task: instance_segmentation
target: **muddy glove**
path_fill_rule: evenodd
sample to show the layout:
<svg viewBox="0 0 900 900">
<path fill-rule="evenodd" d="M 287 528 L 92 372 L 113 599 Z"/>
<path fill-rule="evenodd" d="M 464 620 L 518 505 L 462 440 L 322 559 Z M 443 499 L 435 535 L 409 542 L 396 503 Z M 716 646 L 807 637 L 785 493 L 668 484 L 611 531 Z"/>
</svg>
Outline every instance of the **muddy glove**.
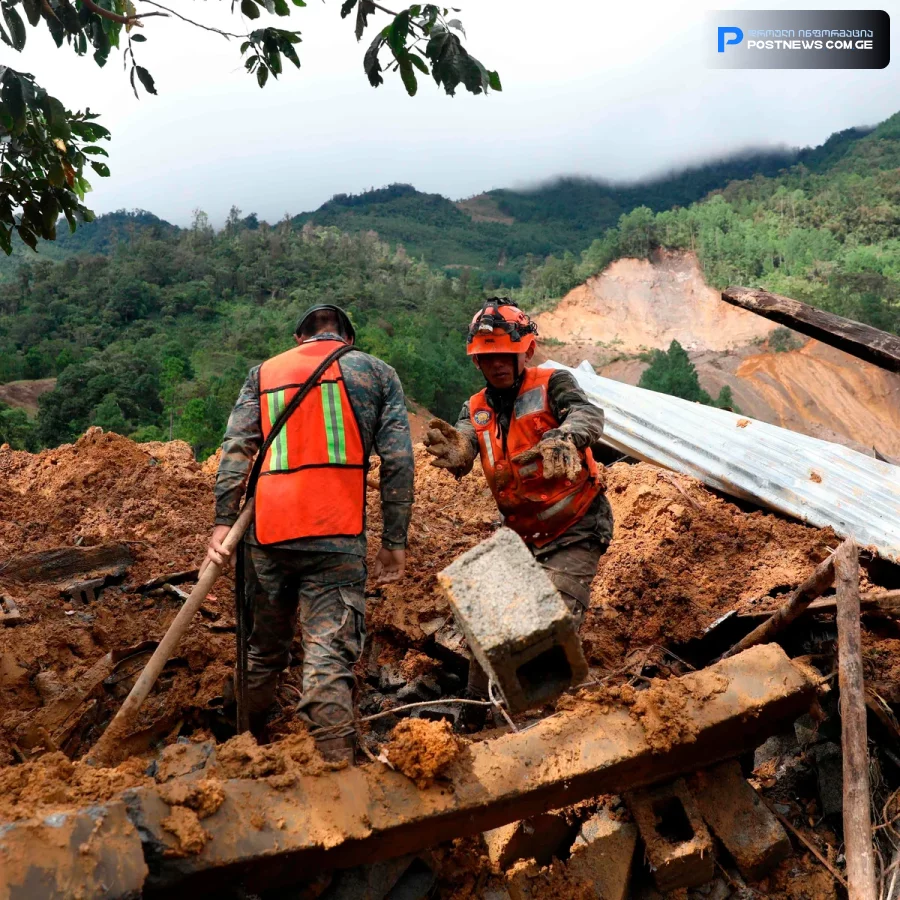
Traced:
<svg viewBox="0 0 900 900">
<path fill-rule="evenodd" d="M 582 466 L 582 459 L 576 447 L 565 433 L 558 429 L 554 429 L 545 433 L 539 443 L 534 447 L 516 456 L 514 462 L 521 464 L 527 463 L 539 458 L 543 458 L 543 478 L 549 480 L 562 477 L 574 482 L 579 476 Z"/>
<path fill-rule="evenodd" d="M 475 457 L 471 445 L 466 437 L 445 421 L 436 418 L 429 421 L 423 440 L 427 452 L 436 458 L 430 462 L 433 467 L 448 469 L 459 478 L 471 469 Z"/>
</svg>

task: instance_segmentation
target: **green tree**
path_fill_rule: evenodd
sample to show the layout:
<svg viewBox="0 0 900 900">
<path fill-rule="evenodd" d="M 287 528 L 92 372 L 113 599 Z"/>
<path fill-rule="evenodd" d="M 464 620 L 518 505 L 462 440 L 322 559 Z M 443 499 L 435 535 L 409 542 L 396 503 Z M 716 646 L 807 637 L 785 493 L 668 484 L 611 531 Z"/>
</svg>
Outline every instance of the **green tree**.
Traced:
<svg viewBox="0 0 900 900">
<path fill-rule="evenodd" d="M 7 444 L 14 450 L 27 450 L 34 451 L 38 449 L 39 444 L 35 427 L 24 410 L 17 408 L 12 408 L 0 401 L 0 445 Z"/>
<path fill-rule="evenodd" d="M 712 402 L 708 393 L 701 388 L 696 370 L 687 353 L 678 341 L 673 340 L 670 345 L 668 351 L 652 350 L 649 355 L 650 366 L 643 372 L 639 381 L 639 387 L 683 398 L 692 401 L 707 404 Z"/>
<path fill-rule="evenodd" d="M 0 247 L 11 254 L 13 229 L 34 250 L 38 239 L 54 240 L 58 216 L 64 215 L 72 232 L 80 221 L 92 221 L 93 213 L 82 203 L 90 187 L 84 172 L 88 165 L 98 176 L 107 177 L 111 171 L 100 158 L 109 154 L 95 142 L 111 138 L 90 111 L 72 112 L 38 85 L 30 74 L 0 65 Z M 138 97 L 138 85 L 149 94 L 157 94 L 153 75 L 138 61 L 151 17 L 175 18 L 180 24 L 238 41 L 244 66 L 261 87 L 282 74 L 285 59 L 299 69 L 300 31 L 267 26 L 240 34 L 206 25 L 153 0 L 0 0 L 0 41 L 19 52 L 25 47 L 29 29 L 47 29 L 59 48 L 65 44 L 79 56 L 91 52 L 97 65 L 104 66 L 113 50 L 119 50 L 133 90 Z M 464 26 L 445 8 L 432 4 L 415 4 L 394 15 L 364 53 L 364 71 L 372 87 L 382 84 L 384 70 L 398 71 L 409 95 L 417 93 L 416 71 L 430 76 L 452 96 L 459 85 L 475 94 L 501 89 L 499 76 L 470 55 L 459 38 Z M 284 18 L 307 3 L 302 0 L 230 0 L 231 11 L 254 21 L 265 13 Z M 340 14 L 345 18 L 355 11 L 355 34 L 359 41 L 373 16 L 385 9 L 371 0 L 343 0 Z"/>
<path fill-rule="evenodd" d="M 127 434 L 129 430 L 120 406 L 115 395 L 110 393 L 104 396 L 91 415 L 91 424 L 99 426 L 105 431 L 110 431 L 122 435 Z"/>
</svg>

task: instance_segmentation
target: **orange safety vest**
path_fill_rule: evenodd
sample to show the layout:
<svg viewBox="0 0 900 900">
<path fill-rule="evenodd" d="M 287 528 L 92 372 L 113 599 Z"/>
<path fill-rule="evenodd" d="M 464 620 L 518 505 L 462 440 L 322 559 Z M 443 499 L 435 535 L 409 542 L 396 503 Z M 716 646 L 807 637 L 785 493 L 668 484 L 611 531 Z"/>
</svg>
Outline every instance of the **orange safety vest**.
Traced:
<svg viewBox="0 0 900 900">
<path fill-rule="evenodd" d="M 470 398 L 470 418 L 478 437 L 481 460 L 488 483 L 507 525 L 514 530 L 528 543 L 541 547 L 558 537 L 585 514 L 601 489 L 597 467 L 590 449 L 580 451 L 584 464 L 576 481 L 560 478 L 544 480 L 542 458 L 526 463 L 514 463 L 515 457 L 537 445 L 545 432 L 560 426 L 550 409 L 547 386 L 554 370 L 528 367 L 516 399 L 505 444 L 495 412 L 487 402 L 486 389 Z"/>
<path fill-rule="evenodd" d="M 358 423 L 348 396 L 339 361 L 334 361 L 289 418 L 267 451 L 256 488 L 255 531 L 259 544 L 275 544 L 302 538 L 359 536 L 365 529 L 365 456 Z M 304 343 L 263 363 L 259 372 L 261 413 L 263 436 L 267 438 L 274 422 L 321 362 L 343 342 L 330 340 L 317 340 Z"/>
</svg>

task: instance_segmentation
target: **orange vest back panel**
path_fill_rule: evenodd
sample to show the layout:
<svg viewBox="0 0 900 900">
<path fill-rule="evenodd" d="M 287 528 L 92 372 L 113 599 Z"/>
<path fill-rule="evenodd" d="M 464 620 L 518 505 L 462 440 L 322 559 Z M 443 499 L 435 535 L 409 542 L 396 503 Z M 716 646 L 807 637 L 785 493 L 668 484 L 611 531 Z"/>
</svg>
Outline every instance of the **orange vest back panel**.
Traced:
<svg viewBox="0 0 900 900">
<path fill-rule="evenodd" d="M 495 411 L 488 405 L 486 389 L 470 398 L 470 418 L 478 437 L 481 460 L 488 483 L 507 525 L 514 530 L 528 543 L 540 547 L 555 539 L 583 516 L 600 491 L 597 467 L 589 447 L 581 452 L 583 466 L 576 481 L 559 478 L 547 480 L 543 476 L 543 463 L 540 458 L 525 464 L 514 462 L 515 457 L 537 445 L 545 432 L 559 427 L 559 422 L 551 412 L 548 395 L 548 384 L 554 370 L 528 367 L 516 399 L 505 446 Z"/>
<path fill-rule="evenodd" d="M 267 451 L 256 488 L 255 530 L 259 544 L 275 544 L 302 538 L 359 536 L 365 529 L 365 465 L 364 450 L 357 420 L 348 396 L 339 361 L 331 365 L 289 418 Z M 267 361 L 260 368 L 260 401 L 263 436 L 267 439 L 277 418 L 321 362 L 343 342 L 321 340 L 306 342 Z"/>
</svg>

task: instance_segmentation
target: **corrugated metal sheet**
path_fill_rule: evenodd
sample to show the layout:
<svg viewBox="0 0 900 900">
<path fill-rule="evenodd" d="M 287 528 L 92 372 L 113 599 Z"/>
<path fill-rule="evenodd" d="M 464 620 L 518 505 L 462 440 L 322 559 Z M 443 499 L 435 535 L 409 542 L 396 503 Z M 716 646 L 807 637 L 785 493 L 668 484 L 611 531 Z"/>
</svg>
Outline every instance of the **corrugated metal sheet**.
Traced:
<svg viewBox="0 0 900 900">
<path fill-rule="evenodd" d="M 597 376 L 586 362 L 574 370 L 551 361 L 544 365 L 570 371 L 591 399 L 606 411 L 606 442 L 624 453 L 697 478 L 714 488 L 780 511 L 818 527 L 831 526 L 841 537 L 853 536 L 859 544 L 875 548 L 883 556 L 900 563 L 900 467 L 871 458 L 850 449 L 742 416 Z"/>
</svg>

